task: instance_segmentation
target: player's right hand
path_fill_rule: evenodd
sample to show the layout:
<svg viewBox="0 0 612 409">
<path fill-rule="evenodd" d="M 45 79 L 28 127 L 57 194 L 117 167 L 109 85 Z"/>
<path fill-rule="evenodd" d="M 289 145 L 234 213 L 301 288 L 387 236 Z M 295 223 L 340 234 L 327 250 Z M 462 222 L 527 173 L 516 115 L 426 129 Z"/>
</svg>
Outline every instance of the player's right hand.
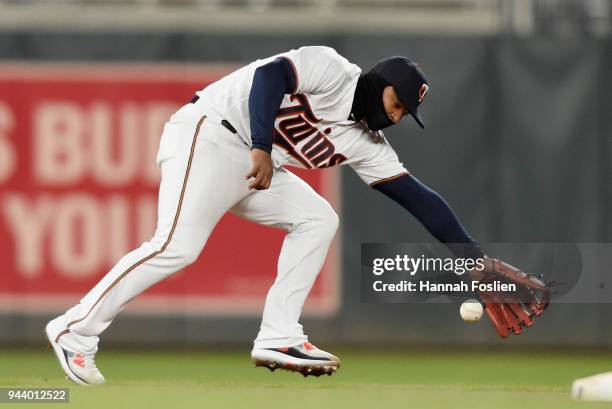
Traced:
<svg viewBox="0 0 612 409">
<path fill-rule="evenodd" d="M 247 179 L 256 178 L 249 186 L 249 189 L 264 190 L 269 188 L 270 186 L 273 173 L 273 168 L 271 155 L 265 151 L 260 149 L 254 148 L 251 152 L 251 159 L 252 167 L 249 173 L 244 177 Z"/>
</svg>

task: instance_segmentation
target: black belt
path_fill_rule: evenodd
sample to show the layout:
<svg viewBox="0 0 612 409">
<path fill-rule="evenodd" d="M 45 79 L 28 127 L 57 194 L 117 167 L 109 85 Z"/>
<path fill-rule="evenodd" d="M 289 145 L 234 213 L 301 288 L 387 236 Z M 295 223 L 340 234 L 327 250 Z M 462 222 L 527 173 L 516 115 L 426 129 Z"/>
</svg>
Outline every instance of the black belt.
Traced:
<svg viewBox="0 0 612 409">
<path fill-rule="evenodd" d="M 235 134 L 237 133 L 236 129 L 226 120 L 224 118 L 221 122 L 222 127 L 223 126 L 232 133 Z M 196 103 L 199 99 L 200 97 L 197 95 L 196 95 L 191 99 L 190 103 Z"/>
</svg>

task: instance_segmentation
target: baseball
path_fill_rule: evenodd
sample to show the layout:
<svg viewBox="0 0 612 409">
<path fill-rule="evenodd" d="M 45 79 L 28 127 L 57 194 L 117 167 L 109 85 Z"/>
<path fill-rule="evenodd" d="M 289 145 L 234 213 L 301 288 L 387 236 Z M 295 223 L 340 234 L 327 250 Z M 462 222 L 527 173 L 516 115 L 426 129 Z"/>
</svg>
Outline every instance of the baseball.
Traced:
<svg viewBox="0 0 612 409">
<path fill-rule="evenodd" d="M 477 300 L 473 299 L 468 299 L 461 304 L 460 310 L 460 314 L 463 320 L 467 322 L 475 322 L 481 319 L 483 312 L 483 306 Z"/>
</svg>

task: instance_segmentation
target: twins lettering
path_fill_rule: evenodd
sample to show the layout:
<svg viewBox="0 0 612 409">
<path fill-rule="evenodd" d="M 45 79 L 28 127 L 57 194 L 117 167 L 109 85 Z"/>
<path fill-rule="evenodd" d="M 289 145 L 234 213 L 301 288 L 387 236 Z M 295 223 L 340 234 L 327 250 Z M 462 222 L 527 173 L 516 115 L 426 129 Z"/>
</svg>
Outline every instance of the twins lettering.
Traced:
<svg viewBox="0 0 612 409">
<path fill-rule="evenodd" d="M 344 155 L 335 152 L 335 146 L 325 135 L 332 131 L 328 128 L 322 132 L 314 125 L 322 120 L 315 116 L 306 97 L 300 94 L 290 96 L 292 102 L 297 101 L 297 105 L 279 109 L 276 118 L 280 120 L 275 131 L 274 143 L 286 151 L 306 168 L 322 168 L 340 164 L 347 159 Z M 301 147 L 297 146 L 304 142 Z"/>
</svg>

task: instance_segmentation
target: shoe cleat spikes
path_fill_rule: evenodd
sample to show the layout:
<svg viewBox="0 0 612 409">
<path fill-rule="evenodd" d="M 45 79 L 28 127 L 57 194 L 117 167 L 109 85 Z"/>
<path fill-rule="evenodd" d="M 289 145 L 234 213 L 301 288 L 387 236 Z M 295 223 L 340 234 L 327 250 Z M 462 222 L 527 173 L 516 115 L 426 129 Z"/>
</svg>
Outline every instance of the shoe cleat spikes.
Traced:
<svg viewBox="0 0 612 409">
<path fill-rule="evenodd" d="M 278 369 L 299 373 L 306 378 L 310 375 L 318 377 L 325 374 L 329 376 L 335 373 L 340 365 L 339 360 L 333 355 L 318 349 L 308 342 L 301 345 L 288 348 L 272 348 L 266 349 L 262 348 L 253 350 L 251 356 L 256 365 L 266 367 L 271 371 Z"/>
</svg>

